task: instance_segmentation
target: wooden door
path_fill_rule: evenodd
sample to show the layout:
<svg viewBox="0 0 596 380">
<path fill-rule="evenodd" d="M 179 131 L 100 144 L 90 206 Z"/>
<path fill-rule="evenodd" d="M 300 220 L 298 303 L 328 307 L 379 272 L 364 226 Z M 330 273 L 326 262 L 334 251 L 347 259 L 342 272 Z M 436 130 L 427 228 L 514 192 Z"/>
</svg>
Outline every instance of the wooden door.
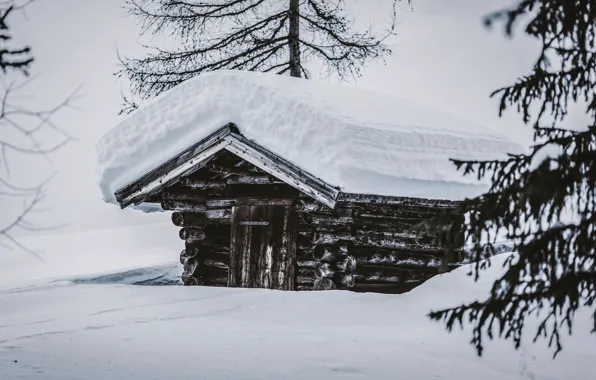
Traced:
<svg viewBox="0 0 596 380">
<path fill-rule="evenodd" d="M 232 224 L 228 286 L 235 287 L 260 288 L 287 290 L 295 290 L 295 284 L 297 217 L 291 205 L 268 205 L 266 206 L 238 206 L 233 208 L 232 215 Z"/>
</svg>

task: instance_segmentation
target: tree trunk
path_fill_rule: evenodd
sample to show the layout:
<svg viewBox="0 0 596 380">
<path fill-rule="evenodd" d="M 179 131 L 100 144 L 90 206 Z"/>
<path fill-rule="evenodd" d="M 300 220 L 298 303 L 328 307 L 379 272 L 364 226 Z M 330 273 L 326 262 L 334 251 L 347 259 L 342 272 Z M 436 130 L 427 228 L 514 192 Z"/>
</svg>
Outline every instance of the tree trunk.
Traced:
<svg viewBox="0 0 596 380">
<path fill-rule="evenodd" d="M 299 23 L 300 19 L 299 6 L 299 0 L 290 0 L 289 5 L 289 60 L 290 76 L 295 77 L 301 77 L 300 47 L 299 36 Z"/>
</svg>

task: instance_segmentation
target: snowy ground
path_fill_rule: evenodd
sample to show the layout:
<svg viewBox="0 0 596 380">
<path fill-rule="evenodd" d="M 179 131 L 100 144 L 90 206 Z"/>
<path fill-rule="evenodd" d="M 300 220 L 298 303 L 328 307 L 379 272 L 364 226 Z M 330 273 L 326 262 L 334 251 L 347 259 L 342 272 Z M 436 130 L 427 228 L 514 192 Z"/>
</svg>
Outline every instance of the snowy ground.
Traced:
<svg viewBox="0 0 596 380">
<path fill-rule="evenodd" d="M 58 380 L 83 379 L 369 379 L 593 379 L 596 372 L 596 336 L 587 334 L 590 327 L 589 312 L 579 313 L 574 337 L 564 337 L 565 349 L 555 361 L 543 343 L 528 343 L 515 352 L 510 342 L 489 342 L 484 358 L 478 358 L 469 343 L 469 332 L 446 333 L 440 324 L 429 321 L 425 314 L 432 308 L 448 306 L 483 295 L 489 286 L 488 275 L 484 282 L 475 285 L 462 268 L 450 274 L 435 278 L 410 293 L 396 296 L 339 292 L 285 292 L 249 289 L 165 286 L 137 286 L 152 281 L 175 281 L 180 266 L 175 262 L 181 243 L 172 239 L 171 225 L 153 225 L 68 235 L 47 235 L 23 240 L 32 248 L 45 248 L 44 262 L 15 252 L 1 253 L 0 265 L 0 380 L 31 379 Z M 493 278 L 498 271 L 495 267 L 490 274 Z"/>
</svg>

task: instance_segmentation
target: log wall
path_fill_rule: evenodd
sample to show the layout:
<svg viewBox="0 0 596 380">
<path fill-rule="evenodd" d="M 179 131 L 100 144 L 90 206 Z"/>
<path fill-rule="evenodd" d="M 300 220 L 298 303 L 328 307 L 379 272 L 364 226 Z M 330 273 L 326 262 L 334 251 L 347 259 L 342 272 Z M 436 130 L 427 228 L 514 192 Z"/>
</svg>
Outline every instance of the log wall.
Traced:
<svg viewBox="0 0 596 380">
<path fill-rule="evenodd" d="M 186 285 L 227 286 L 230 261 L 230 246 L 232 207 L 251 205 L 292 205 L 298 216 L 295 281 L 295 290 L 349 289 L 354 291 L 399 293 L 410 290 L 436 274 L 444 253 L 439 243 L 431 237 L 418 237 L 407 231 L 411 226 L 434 215 L 440 210 L 453 207 L 454 203 L 444 201 L 351 194 L 341 194 L 335 209 L 330 209 L 227 152 L 221 152 L 209 165 L 165 189 L 155 201 L 160 201 L 163 209 L 172 211 L 172 222 L 180 228 L 179 237 L 186 242 L 179 259 L 184 266 L 182 278 Z"/>
</svg>

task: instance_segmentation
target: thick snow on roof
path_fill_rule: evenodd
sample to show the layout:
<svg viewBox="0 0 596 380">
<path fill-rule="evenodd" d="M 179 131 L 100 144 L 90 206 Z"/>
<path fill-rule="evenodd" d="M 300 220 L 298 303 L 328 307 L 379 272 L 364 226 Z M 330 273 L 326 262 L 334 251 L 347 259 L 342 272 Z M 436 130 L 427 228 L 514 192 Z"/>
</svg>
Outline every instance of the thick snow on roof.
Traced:
<svg viewBox="0 0 596 380">
<path fill-rule="evenodd" d="M 419 104 L 389 95 L 362 90 L 349 86 L 254 72 L 221 71 L 200 75 L 163 94 L 130 115 L 103 137 L 98 144 L 98 170 L 103 197 L 107 202 L 115 202 L 114 192 L 150 171 L 215 130 L 230 122 L 236 123 L 243 135 L 314 175 L 346 192 L 447 199 L 458 199 L 476 194 L 486 188 L 473 177 L 462 177 L 448 158 L 471 159 L 492 159 L 502 157 L 507 153 L 519 153 L 521 148 L 503 136 L 477 125 Z"/>
</svg>

